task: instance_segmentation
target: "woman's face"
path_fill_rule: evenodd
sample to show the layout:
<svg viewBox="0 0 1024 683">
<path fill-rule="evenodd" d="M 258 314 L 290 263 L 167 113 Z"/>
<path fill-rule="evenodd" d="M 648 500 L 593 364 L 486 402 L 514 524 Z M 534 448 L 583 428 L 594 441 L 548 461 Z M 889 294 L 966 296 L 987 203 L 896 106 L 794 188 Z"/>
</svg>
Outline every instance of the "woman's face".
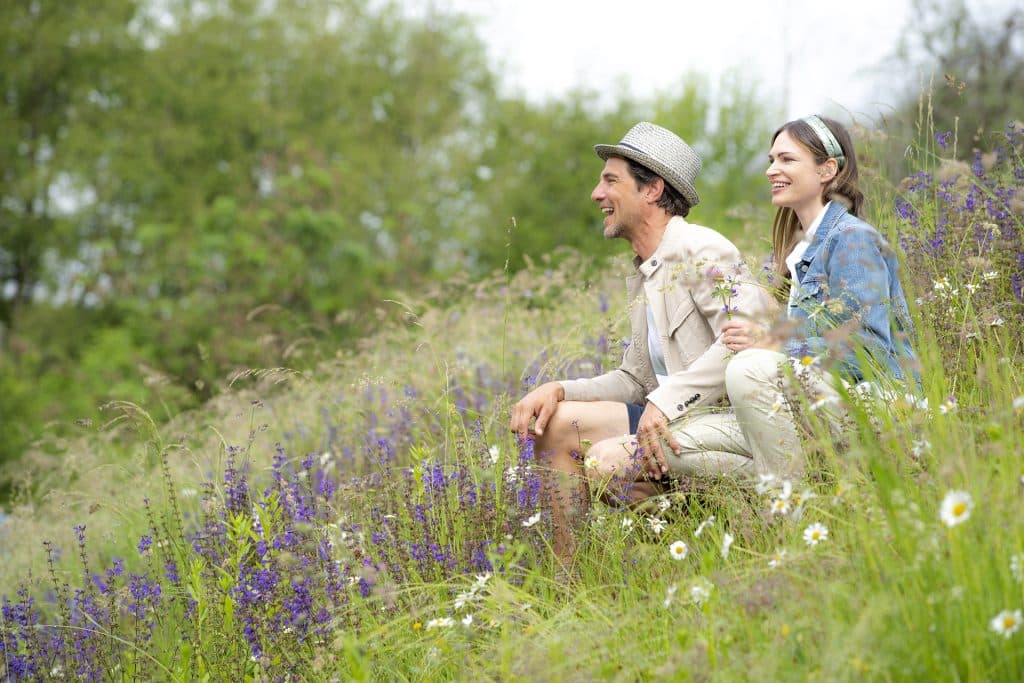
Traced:
<svg viewBox="0 0 1024 683">
<path fill-rule="evenodd" d="M 810 214 L 812 219 L 824 204 L 822 197 L 823 186 L 833 176 L 826 164 L 817 164 L 811 151 L 784 130 L 776 138 L 769 153 L 770 165 L 765 172 L 771 184 L 771 198 L 774 206 L 791 208 L 796 212 L 802 223 L 805 213 Z"/>
</svg>

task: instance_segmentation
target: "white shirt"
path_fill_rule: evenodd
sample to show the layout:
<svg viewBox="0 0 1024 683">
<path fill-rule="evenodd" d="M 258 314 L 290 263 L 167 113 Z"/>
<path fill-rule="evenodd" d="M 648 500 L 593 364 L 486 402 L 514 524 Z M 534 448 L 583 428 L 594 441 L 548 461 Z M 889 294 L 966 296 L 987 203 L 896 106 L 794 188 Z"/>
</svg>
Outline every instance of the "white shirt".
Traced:
<svg viewBox="0 0 1024 683">
<path fill-rule="evenodd" d="M 785 259 L 792 281 L 790 292 L 789 306 L 795 306 L 799 287 L 798 284 L 799 279 L 796 268 L 813 239 L 813 237 L 830 205 L 831 201 L 825 204 L 810 226 L 806 229 L 803 237 L 793 248 L 789 255 Z"/>
<path fill-rule="evenodd" d="M 648 327 L 648 344 L 650 357 L 656 377 L 660 386 L 667 379 L 668 373 L 663 351 L 657 329 L 654 322 L 652 307 L 648 304 L 646 308 Z"/>
</svg>

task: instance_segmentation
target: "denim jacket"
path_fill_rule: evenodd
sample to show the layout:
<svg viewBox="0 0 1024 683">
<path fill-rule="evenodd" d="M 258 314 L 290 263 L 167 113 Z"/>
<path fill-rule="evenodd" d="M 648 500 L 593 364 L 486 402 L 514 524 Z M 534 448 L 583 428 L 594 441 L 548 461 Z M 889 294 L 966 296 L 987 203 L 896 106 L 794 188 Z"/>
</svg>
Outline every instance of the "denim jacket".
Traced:
<svg viewBox="0 0 1024 683">
<path fill-rule="evenodd" d="M 788 318 L 794 329 L 784 351 L 792 357 L 830 357 L 838 361 L 840 374 L 854 383 L 889 376 L 897 380 L 918 380 L 914 353 L 909 338 L 913 332 L 905 297 L 897 272 L 898 265 L 896 255 L 875 228 L 853 215 L 840 202 L 832 202 L 796 270 L 798 288 L 794 305 L 789 305 Z M 864 367 L 865 356 L 871 367 Z"/>
</svg>

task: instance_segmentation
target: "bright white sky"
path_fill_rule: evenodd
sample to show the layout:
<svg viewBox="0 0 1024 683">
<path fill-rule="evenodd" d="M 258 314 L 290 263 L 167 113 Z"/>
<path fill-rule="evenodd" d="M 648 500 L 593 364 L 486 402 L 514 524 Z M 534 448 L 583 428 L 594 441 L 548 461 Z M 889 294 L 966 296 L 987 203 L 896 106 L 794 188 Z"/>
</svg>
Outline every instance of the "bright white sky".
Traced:
<svg viewBox="0 0 1024 683">
<path fill-rule="evenodd" d="M 741 68 L 759 85 L 766 104 L 779 106 L 788 119 L 813 113 L 874 118 L 891 111 L 894 92 L 905 91 L 908 78 L 886 65 L 910 16 L 910 0 L 845 0 L 841 2 L 814 0 L 578 0 L 405 0 L 411 6 L 431 4 L 479 17 L 480 34 L 508 88 L 537 101 L 558 96 L 574 85 L 613 92 L 626 82 L 633 95 L 676 88 L 690 71 L 700 73 L 717 85 L 720 75 L 731 68 Z M 1004 7 L 1015 0 L 970 0 L 969 6 Z"/>
</svg>

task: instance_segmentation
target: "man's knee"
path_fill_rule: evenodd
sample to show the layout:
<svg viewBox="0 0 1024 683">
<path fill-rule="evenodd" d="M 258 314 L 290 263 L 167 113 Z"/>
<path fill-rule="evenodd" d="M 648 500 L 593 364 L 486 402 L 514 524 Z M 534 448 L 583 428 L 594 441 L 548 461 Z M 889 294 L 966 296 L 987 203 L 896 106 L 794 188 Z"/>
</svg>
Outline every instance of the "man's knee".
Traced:
<svg viewBox="0 0 1024 683">
<path fill-rule="evenodd" d="M 633 437 L 628 435 L 603 440 L 593 445 L 588 449 L 585 460 L 586 474 L 592 483 L 599 484 L 614 478 L 630 478 L 634 477 L 639 468 L 636 456 L 636 443 Z"/>
</svg>

